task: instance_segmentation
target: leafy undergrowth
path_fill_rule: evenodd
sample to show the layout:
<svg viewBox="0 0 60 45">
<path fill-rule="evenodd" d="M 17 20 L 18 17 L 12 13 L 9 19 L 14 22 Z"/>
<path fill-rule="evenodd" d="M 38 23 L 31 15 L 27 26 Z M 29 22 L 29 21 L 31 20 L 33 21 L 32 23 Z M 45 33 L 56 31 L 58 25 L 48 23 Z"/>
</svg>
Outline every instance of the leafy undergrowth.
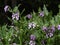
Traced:
<svg viewBox="0 0 60 45">
<path fill-rule="evenodd" d="M 21 16 L 25 10 L 25 9 L 21 12 L 20 13 L 18 9 L 19 5 L 15 7 L 13 8 L 15 9 L 11 9 L 11 7 L 7 6 L 6 5 L 4 9 L 6 13 L 6 11 L 12 12 L 12 18 L 11 20 L 8 16 L 8 18 L 12 23 L 10 26 L 6 24 L 2 26 L 0 26 L 0 45 L 60 45 L 60 8 L 58 14 L 57 15 L 53 17 L 52 14 L 52 12 L 48 12 L 48 11 L 45 5 L 44 6 L 42 11 L 39 7 L 38 12 L 39 13 L 35 13 L 34 11 L 29 14 L 28 14 L 25 16 L 21 17 Z"/>
</svg>

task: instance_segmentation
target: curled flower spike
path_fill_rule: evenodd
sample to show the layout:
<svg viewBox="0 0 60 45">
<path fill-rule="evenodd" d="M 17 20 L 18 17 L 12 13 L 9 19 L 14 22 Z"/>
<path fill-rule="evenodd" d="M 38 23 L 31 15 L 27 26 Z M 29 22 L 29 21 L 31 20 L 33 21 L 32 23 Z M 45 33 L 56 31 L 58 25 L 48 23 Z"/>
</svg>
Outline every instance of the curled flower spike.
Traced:
<svg viewBox="0 0 60 45">
<path fill-rule="evenodd" d="M 32 15 L 29 14 L 25 16 L 28 18 L 29 19 L 33 18 L 32 17 Z"/>
<path fill-rule="evenodd" d="M 36 42 L 31 40 L 30 39 L 29 45 L 36 45 Z"/>
<path fill-rule="evenodd" d="M 7 4 L 4 8 L 5 13 L 6 12 L 9 11 L 9 6 Z"/>
<path fill-rule="evenodd" d="M 35 40 L 36 39 L 35 35 L 31 35 L 30 38 L 31 40 Z"/>
<path fill-rule="evenodd" d="M 59 24 L 57 28 L 58 28 L 59 31 L 60 29 L 60 25 Z"/>
<path fill-rule="evenodd" d="M 15 20 L 13 19 L 19 20 L 19 12 L 15 13 L 13 13 L 12 16 L 12 20 Z"/>
<path fill-rule="evenodd" d="M 39 16 L 43 17 L 44 16 L 44 12 L 42 12 L 44 11 L 40 12 Z"/>
</svg>

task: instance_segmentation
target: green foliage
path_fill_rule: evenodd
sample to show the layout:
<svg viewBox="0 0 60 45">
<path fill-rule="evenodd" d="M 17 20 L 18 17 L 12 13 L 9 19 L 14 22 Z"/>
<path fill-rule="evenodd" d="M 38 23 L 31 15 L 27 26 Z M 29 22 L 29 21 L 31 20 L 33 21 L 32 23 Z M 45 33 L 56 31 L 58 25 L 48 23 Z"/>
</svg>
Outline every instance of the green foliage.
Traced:
<svg viewBox="0 0 60 45">
<path fill-rule="evenodd" d="M 18 6 L 14 7 L 14 9 L 11 9 L 13 14 L 13 12 L 16 13 L 14 12 L 19 12 L 19 17 L 20 15 L 20 20 L 13 20 L 9 18 L 9 20 L 11 20 L 13 24 L 13 26 L 10 25 L 9 27 L 7 24 L 2 26 L 0 26 L 0 37 L 1 39 L 0 44 L 3 45 L 1 44 L 9 45 L 11 43 L 12 45 L 13 42 L 17 44 L 18 45 L 18 44 L 21 45 L 26 45 L 24 44 L 29 45 L 30 37 L 31 34 L 35 35 L 36 38 L 35 41 L 37 45 L 42 45 L 41 41 L 44 40 L 46 41 L 46 44 L 44 45 L 59 45 L 60 43 L 59 39 L 60 41 L 60 30 L 57 29 L 57 28 L 60 23 L 60 14 L 59 16 L 60 11 L 56 16 L 52 17 L 52 12 L 48 12 L 48 11 L 45 5 L 44 4 L 43 10 L 44 14 L 43 18 L 41 15 L 40 17 L 40 14 L 42 11 L 39 7 L 38 12 L 39 13 L 33 12 L 35 11 L 31 12 L 32 18 L 28 19 L 27 18 L 26 16 L 21 17 L 23 16 L 21 16 L 25 10 L 25 9 L 21 12 L 20 13 L 18 9 Z M 44 26 L 48 27 L 48 32 L 50 29 L 49 29 L 51 26 L 55 26 L 55 32 L 54 32 L 52 37 L 47 38 L 46 36 L 46 32 L 44 32 L 42 28 Z M 33 25 L 29 30 L 28 26 L 29 28 L 29 23 L 33 23 Z M 29 43 L 24 43 L 27 41 Z M 10 9 L 9 11 L 11 12 Z M 35 26 L 34 28 L 32 27 Z M 56 43 L 55 44 L 55 42 L 56 42 Z"/>
<path fill-rule="evenodd" d="M 43 7 L 44 13 L 47 17 L 48 15 L 48 11 L 45 5 L 44 4 L 44 9 Z"/>
</svg>

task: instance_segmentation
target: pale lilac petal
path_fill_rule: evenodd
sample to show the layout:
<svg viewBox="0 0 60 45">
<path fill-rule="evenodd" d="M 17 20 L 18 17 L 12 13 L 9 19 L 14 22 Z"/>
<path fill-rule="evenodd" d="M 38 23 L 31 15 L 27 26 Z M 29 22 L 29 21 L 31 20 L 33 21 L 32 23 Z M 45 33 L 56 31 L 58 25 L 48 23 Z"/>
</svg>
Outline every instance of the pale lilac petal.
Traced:
<svg viewBox="0 0 60 45">
<path fill-rule="evenodd" d="M 16 17 L 16 20 L 19 20 L 19 17 Z"/>
<path fill-rule="evenodd" d="M 40 12 L 39 16 L 43 17 L 44 16 L 44 12 L 42 12 L 44 11 Z"/>
<path fill-rule="evenodd" d="M 52 26 L 49 31 L 49 32 L 54 33 L 55 31 L 55 26 Z"/>
<path fill-rule="evenodd" d="M 47 31 L 47 27 L 45 26 L 44 25 L 42 29 L 45 33 Z"/>
<path fill-rule="evenodd" d="M 29 19 L 32 18 L 32 15 L 29 14 L 25 16 Z"/>
<path fill-rule="evenodd" d="M 37 25 L 33 22 L 28 24 L 28 29 L 33 28 L 37 27 L 35 26 Z"/>
<path fill-rule="evenodd" d="M 36 39 L 35 35 L 31 35 L 30 38 L 31 40 L 35 40 Z"/>
<path fill-rule="evenodd" d="M 28 25 L 28 29 L 32 28 L 32 23 L 29 23 Z"/>
<path fill-rule="evenodd" d="M 13 43 L 13 45 L 18 45 L 15 43 Z"/>
<path fill-rule="evenodd" d="M 34 28 L 36 27 L 36 23 L 32 22 L 33 29 Z"/>
<path fill-rule="evenodd" d="M 53 35 L 53 33 L 50 33 L 49 36 L 52 37 Z"/>
<path fill-rule="evenodd" d="M 6 13 L 9 9 L 9 6 L 7 4 L 4 8 L 4 10 Z"/>
<path fill-rule="evenodd" d="M 60 29 L 60 25 L 59 24 L 57 28 L 58 28 L 59 31 Z"/>
<path fill-rule="evenodd" d="M 36 45 L 36 42 L 31 40 L 30 39 L 29 45 Z"/>
<path fill-rule="evenodd" d="M 13 13 L 12 16 L 12 20 L 15 20 L 13 19 L 19 20 L 19 12 L 15 13 Z"/>
</svg>

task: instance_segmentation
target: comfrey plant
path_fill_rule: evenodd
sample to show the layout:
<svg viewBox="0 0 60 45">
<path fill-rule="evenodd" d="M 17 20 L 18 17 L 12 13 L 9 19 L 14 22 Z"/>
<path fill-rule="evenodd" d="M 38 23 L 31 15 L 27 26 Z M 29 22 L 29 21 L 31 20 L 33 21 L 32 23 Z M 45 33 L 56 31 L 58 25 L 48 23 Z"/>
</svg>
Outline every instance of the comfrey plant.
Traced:
<svg viewBox="0 0 60 45">
<path fill-rule="evenodd" d="M 8 26 L 7 24 L 3 26 L 0 26 L 0 44 L 3 45 L 3 44 L 6 45 L 60 45 L 60 9 L 59 7 L 59 12 L 56 16 L 52 17 L 52 13 L 50 11 L 49 13 L 45 5 L 44 4 L 43 9 L 42 11 L 39 7 L 38 12 L 39 13 L 34 12 L 34 11 L 30 13 L 32 14 L 28 14 L 25 16 L 21 16 L 25 10 L 23 10 L 20 14 L 20 11 L 18 9 L 19 5 L 15 7 L 12 9 L 11 10 L 11 6 L 10 8 L 8 5 L 4 7 L 4 11 L 7 12 L 7 11 L 12 12 L 12 17 L 11 15 L 12 19 L 8 19 L 11 20 L 13 25 L 11 26 L 12 25 Z"/>
</svg>

